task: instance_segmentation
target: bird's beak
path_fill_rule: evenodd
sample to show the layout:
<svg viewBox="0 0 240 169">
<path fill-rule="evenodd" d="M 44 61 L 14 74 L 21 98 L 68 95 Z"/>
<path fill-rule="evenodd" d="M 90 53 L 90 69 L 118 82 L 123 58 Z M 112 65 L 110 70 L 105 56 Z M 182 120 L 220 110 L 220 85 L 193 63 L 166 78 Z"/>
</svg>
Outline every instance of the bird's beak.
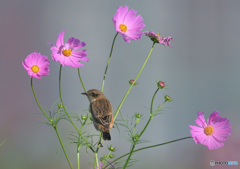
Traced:
<svg viewBox="0 0 240 169">
<path fill-rule="evenodd" d="M 85 93 L 80 93 L 83 95 L 88 95 Z"/>
</svg>

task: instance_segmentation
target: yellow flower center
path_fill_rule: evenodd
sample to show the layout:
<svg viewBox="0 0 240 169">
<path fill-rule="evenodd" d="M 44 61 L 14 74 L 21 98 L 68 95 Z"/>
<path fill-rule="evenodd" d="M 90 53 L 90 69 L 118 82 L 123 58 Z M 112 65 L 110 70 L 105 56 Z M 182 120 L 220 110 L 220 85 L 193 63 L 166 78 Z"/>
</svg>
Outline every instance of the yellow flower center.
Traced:
<svg viewBox="0 0 240 169">
<path fill-rule="evenodd" d="M 67 49 L 69 50 L 62 50 L 62 54 L 67 57 L 69 57 L 71 54 L 71 49 Z"/>
<path fill-rule="evenodd" d="M 126 32 L 127 30 L 127 26 L 124 24 L 120 24 L 119 28 L 122 32 Z"/>
<path fill-rule="evenodd" d="M 31 68 L 31 69 L 34 73 L 38 73 L 39 71 L 39 67 L 37 65 L 33 65 Z"/>
<path fill-rule="evenodd" d="M 207 135 L 212 135 L 214 131 L 214 129 L 210 126 L 204 128 L 204 133 Z"/>
</svg>

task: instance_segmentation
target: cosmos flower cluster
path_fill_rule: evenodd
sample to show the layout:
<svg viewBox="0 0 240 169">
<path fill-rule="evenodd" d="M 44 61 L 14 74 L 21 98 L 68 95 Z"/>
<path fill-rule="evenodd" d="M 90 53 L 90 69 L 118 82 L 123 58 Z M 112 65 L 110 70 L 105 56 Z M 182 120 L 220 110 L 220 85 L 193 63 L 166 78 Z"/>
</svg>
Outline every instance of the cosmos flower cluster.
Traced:
<svg viewBox="0 0 240 169">
<path fill-rule="evenodd" d="M 154 44 L 156 43 L 161 44 L 165 46 L 171 46 L 170 42 L 173 38 L 169 36 L 167 37 L 161 37 L 159 33 L 156 33 L 152 31 L 142 31 L 145 26 L 143 22 L 143 18 L 141 15 L 137 15 L 137 11 L 131 9 L 127 6 L 120 6 L 117 10 L 115 14 L 112 19 L 116 32 L 121 35 L 125 42 L 130 43 L 130 40 L 137 40 L 141 39 L 143 33 L 144 34 L 151 39 Z M 203 113 L 198 113 L 198 117 L 195 122 L 199 126 L 194 126 L 190 125 L 191 130 L 191 134 L 196 144 L 200 143 L 207 146 L 210 150 L 219 148 L 223 146 L 223 142 L 227 140 L 228 137 L 231 133 L 231 126 L 227 118 L 223 118 L 219 116 L 219 112 L 216 111 L 211 114 L 206 123 L 205 121 Z M 56 45 L 49 43 L 51 46 L 51 55 L 53 60 L 60 63 L 63 66 L 69 66 L 75 68 L 79 68 L 85 65 L 81 62 L 89 61 L 86 50 L 81 49 L 86 46 L 86 43 L 78 39 L 73 37 L 69 38 L 67 42 L 64 42 L 65 31 L 60 32 L 56 41 Z M 50 62 L 47 57 L 39 53 L 35 52 L 28 55 L 22 64 L 25 69 L 30 77 L 39 79 L 43 76 L 49 75 L 49 66 Z M 159 82 L 158 86 L 161 88 L 165 87 L 164 82 Z M 130 84 L 134 82 L 134 79 L 129 81 Z"/>
</svg>

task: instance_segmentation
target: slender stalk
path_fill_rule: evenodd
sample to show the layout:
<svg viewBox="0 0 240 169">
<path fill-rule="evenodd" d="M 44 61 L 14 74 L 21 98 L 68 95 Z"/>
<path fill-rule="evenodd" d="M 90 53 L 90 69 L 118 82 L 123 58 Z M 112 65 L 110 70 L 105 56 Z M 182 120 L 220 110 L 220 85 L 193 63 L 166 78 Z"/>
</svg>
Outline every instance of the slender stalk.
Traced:
<svg viewBox="0 0 240 169">
<path fill-rule="evenodd" d="M 80 73 L 80 68 L 78 68 L 78 73 L 80 81 L 85 92 L 87 92 L 83 83 Z"/>
<path fill-rule="evenodd" d="M 63 144 L 60 136 L 56 127 L 56 124 L 53 124 L 52 119 L 49 118 L 49 117 L 42 108 L 40 104 L 39 103 L 38 99 L 37 98 L 34 90 L 32 81 L 33 81 L 31 77 L 31 86 L 33 94 L 37 103 L 39 107 L 43 113 L 47 118 L 53 127 L 57 135 L 60 142 L 62 148 L 64 152 L 66 158 L 68 162 L 71 169 L 73 169 L 70 161 L 68 157 Z"/>
<path fill-rule="evenodd" d="M 50 122 L 52 123 L 52 119 L 48 116 L 39 103 L 39 102 L 36 96 L 35 91 L 33 87 L 33 78 L 31 78 L 31 86 L 34 97 L 39 107 L 43 113 L 49 121 Z"/>
<path fill-rule="evenodd" d="M 116 38 L 118 34 L 117 32 L 116 35 L 114 37 L 112 44 L 111 49 L 107 63 L 104 74 L 103 79 L 102 86 L 102 90 L 101 91 L 103 92 L 105 80 L 108 68 L 109 64 L 111 58 L 114 45 Z"/>
<path fill-rule="evenodd" d="M 95 152 L 95 151 L 86 139 L 81 133 L 78 129 L 76 125 L 75 125 L 67 111 L 62 99 L 61 90 L 61 75 L 62 65 L 60 65 L 59 76 L 59 90 L 60 100 L 64 110 L 69 119 L 71 123 L 82 138 L 87 144 L 87 146 L 93 151 L 91 152 Z"/>
<path fill-rule="evenodd" d="M 95 154 L 95 158 L 94 167 L 94 169 L 96 165 L 97 169 L 99 169 L 98 157 L 98 153 L 93 153 Z"/>
<path fill-rule="evenodd" d="M 6 138 L 0 145 L 0 148 L 7 140 Z"/>
<path fill-rule="evenodd" d="M 186 137 L 178 139 L 163 143 L 154 145 L 141 148 L 135 150 L 132 152 L 137 152 L 142 150 L 156 147 L 161 146 L 167 144 L 168 144 L 179 141 L 184 140 L 189 138 L 193 138 L 191 136 L 187 136 L 189 137 Z M 104 169 L 106 169 L 108 166 L 113 164 L 117 161 L 130 154 L 131 153 L 127 153 L 119 157 L 104 167 Z"/>
<path fill-rule="evenodd" d="M 123 169 L 125 169 L 126 168 L 129 161 L 133 153 L 135 148 L 136 142 L 134 142 L 132 146 L 132 148 L 127 159 L 127 160 L 124 165 Z"/>
<path fill-rule="evenodd" d="M 78 169 L 80 169 L 80 154 L 79 153 L 81 146 L 78 145 L 77 152 L 77 161 Z"/>
<path fill-rule="evenodd" d="M 157 88 L 157 89 L 154 94 L 151 101 L 150 113 L 152 116 L 152 113 L 153 103 L 156 95 L 160 88 Z"/>
<path fill-rule="evenodd" d="M 56 127 L 54 127 L 56 133 L 60 142 L 62 148 L 64 152 L 66 158 L 68 162 L 71 169 L 73 169 L 73 168 L 67 154 L 63 144 L 60 136 L 58 131 Z"/>
<path fill-rule="evenodd" d="M 120 110 L 120 109 L 129 93 L 131 89 L 137 80 L 146 64 L 151 54 L 154 47 L 155 43 L 153 43 L 152 47 L 144 63 L 139 72 L 134 81 L 127 91 L 125 95 L 117 109 L 114 115 L 114 120 L 115 120 Z"/>
<path fill-rule="evenodd" d="M 101 145 L 101 142 L 102 132 L 100 132 L 99 137 L 99 139 L 96 152 L 97 154 Z"/>
</svg>

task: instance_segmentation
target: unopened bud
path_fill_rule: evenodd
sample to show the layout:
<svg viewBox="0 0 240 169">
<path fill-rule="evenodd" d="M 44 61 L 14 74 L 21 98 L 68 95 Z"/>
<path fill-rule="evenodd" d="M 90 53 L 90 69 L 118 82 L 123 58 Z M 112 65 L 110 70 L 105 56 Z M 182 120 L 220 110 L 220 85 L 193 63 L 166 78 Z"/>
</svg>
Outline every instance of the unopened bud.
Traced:
<svg viewBox="0 0 240 169">
<path fill-rule="evenodd" d="M 107 156 L 107 155 L 103 155 L 103 156 L 106 160 Z"/>
<path fill-rule="evenodd" d="M 141 114 L 137 113 L 135 115 L 136 118 L 141 118 L 143 116 Z"/>
<path fill-rule="evenodd" d="M 85 115 L 81 115 L 81 119 L 84 120 L 88 119 L 87 118 Z"/>
<path fill-rule="evenodd" d="M 157 86 L 161 89 L 163 89 L 165 87 L 165 83 L 163 81 L 159 81 L 158 83 L 157 81 Z"/>
<path fill-rule="evenodd" d="M 90 116 L 90 120 L 93 121 L 92 116 Z"/>
<path fill-rule="evenodd" d="M 110 158 L 114 158 L 114 155 L 112 154 L 109 155 Z"/>
<path fill-rule="evenodd" d="M 59 109 L 63 108 L 63 105 L 59 103 L 58 106 Z"/>
<path fill-rule="evenodd" d="M 129 84 L 132 85 L 136 85 L 136 81 L 135 83 L 133 79 L 131 79 L 130 81 L 129 79 Z"/>
<path fill-rule="evenodd" d="M 137 134 L 134 136 L 134 140 L 137 141 L 138 141 L 138 140 L 140 136 Z"/>
<path fill-rule="evenodd" d="M 171 102 L 172 101 L 170 96 L 166 95 L 165 94 L 164 98 L 166 102 Z"/>
<path fill-rule="evenodd" d="M 108 150 L 114 152 L 115 150 L 115 148 L 111 146 L 107 148 L 110 149 Z"/>
</svg>

